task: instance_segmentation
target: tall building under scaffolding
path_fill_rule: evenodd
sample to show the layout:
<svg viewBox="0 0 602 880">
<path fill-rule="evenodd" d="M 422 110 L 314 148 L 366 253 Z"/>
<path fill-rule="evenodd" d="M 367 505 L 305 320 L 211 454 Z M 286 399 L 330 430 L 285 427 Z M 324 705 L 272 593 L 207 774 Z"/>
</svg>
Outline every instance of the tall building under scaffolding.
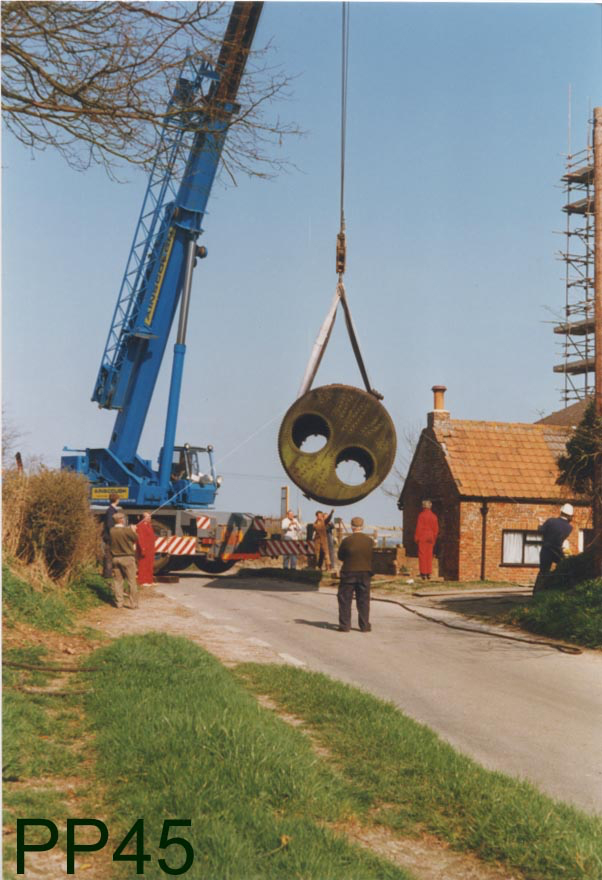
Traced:
<svg viewBox="0 0 602 880">
<path fill-rule="evenodd" d="M 554 372 L 564 375 L 564 388 L 560 391 L 565 405 L 591 397 L 595 389 L 595 304 L 594 271 L 594 158 L 593 147 L 589 146 L 579 153 L 567 157 L 566 172 L 562 178 L 566 200 L 563 210 L 566 214 L 565 246 L 559 257 L 565 262 L 565 292 L 564 321 L 554 327 L 554 333 L 561 336 L 562 362 L 554 366 Z"/>
</svg>

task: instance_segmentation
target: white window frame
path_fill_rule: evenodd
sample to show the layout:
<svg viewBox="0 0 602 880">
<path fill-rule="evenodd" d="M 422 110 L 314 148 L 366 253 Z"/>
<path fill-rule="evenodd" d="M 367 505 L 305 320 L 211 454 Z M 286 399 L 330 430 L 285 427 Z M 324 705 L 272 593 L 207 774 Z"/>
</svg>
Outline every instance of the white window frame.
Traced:
<svg viewBox="0 0 602 880">
<path fill-rule="evenodd" d="M 542 535 L 535 530 L 511 529 L 502 529 L 501 566 L 512 567 L 529 567 L 533 568 L 539 566 L 539 557 L 542 540 Z M 510 541 L 515 540 L 520 537 L 520 553 L 518 559 L 516 555 L 512 560 L 507 560 L 511 550 Z M 527 557 L 527 551 L 532 551 L 531 561 L 526 561 Z M 508 541 L 505 539 L 508 535 Z"/>
<path fill-rule="evenodd" d="M 585 546 L 585 537 L 586 533 L 592 533 L 594 528 L 587 528 L 585 529 L 579 529 L 577 537 L 578 539 L 578 552 L 580 553 L 584 552 Z"/>
</svg>

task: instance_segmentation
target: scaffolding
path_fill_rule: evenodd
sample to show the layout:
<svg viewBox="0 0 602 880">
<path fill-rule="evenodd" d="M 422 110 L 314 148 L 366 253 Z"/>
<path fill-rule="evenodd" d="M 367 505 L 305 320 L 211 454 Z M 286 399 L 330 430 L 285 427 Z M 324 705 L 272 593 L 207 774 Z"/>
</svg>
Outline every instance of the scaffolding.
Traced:
<svg viewBox="0 0 602 880">
<path fill-rule="evenodd" d="M 566 214 L 565 246 L 558 256 L 565 264 L 565 294 L 564 321 L 554 327 L 554 333 L 561 336 L 562 363 L 554 365 L 554 372 L 564 374 L 564 388 L 560 391 L 565 405 L 593 396 L 595 385 L 595 328 L 594 253 L 594 162 L 593 147 L 588 145 L 586 149 L 567 157 L 566 172 L 562 178 L 566 201 L 563 210 Z"/>
</svg>

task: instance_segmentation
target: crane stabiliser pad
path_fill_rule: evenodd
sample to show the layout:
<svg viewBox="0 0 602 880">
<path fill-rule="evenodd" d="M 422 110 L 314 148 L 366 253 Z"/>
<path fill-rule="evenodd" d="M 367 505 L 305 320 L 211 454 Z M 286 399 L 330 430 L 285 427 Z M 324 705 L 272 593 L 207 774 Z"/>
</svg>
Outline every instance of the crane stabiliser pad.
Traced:
<svg viewBox="0 0 602 880">
<path fill-rule="evenodd" d="M 281 461 L 286 472 L 294 484 L 308 497 L 326 505 L 337 506 L 352 504 L 364 498 L 382 483 L 392 467 L 396 452 L 396 432 L 388 412 L 374 395 L 354 387 L 340 384 L 333 384 L 312 389 L 296 400 L 285 415 L 279 431 L 278 446 Z M 336 470 L 344 462 L 355 462 L 363 472 L 364 480 L 356 485 L 345 484 Z M 303 450 L 303 444 L 312 436 L 323 438 L 325 443 L 318 451 L 308 452 Z"/>
</svg>

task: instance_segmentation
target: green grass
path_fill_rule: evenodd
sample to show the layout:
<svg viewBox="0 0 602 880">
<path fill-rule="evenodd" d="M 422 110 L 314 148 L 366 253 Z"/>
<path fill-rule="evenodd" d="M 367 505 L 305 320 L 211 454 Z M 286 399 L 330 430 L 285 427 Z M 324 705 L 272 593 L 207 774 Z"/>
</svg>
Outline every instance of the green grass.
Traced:
<svg viewBox="0 0 602 880">
<path fill-rule="evenodd" d="M 107 671 L 90 677 L 94 690 L 86 700 L 98 757 L 97 775 L 107 794 L 112 832 L 118 840 L 140 816 L 145 820 L 146 849 L 154 858 L 145 865 L 145 877 L 164 878 L 157 864 L 157 847 L 164 818 L 190 819 L 193 827 L 180 832 L 192 842 L 197 858 L 185 877 L 236 880 L 299 878 L 306 880 L 401 880 L 409 876 L 400 869 L 353 846 L 329 831 L 325 824 L 351 816 L 356 808 L 348 783 L 315 756 L 305 736 L 259 706 L 238 681 L 211 656 L 187 640 L 157 633 L 139 637 L 124 637 L 95 653 L 89 662 L 95 666 L 104 663 Z"/>
<path fill-rule="evenodd" d="M 484 860 L 499 861 L 531 880 L 599 880 L 602 876 L 602 822 L 568 806 L 551 801 L 528 784 L 485 769 L 455 751 L 427 728 L 408 719 L 393 705 L 319 674 L 287 666 L 244 665 L 238 668 L 243 679 L 259 693 L 271 695 L 286 710 L 304 719 L 320 742 L 327 746 L 358 802 L 364 802 L 366 812 L 376 821 L 407 835 L 424 829 L 447 841 L 454 849 L 471 851 Z"/>
<path fill-rule="evenodd" d="M 43 645 L 24 644 L 19 647 L 3 650 L 3 662 L 23 664 L 34 666 L 45 666 L 47 651 Z M 14 686 L 22 683 L 26 679 L 28 684 L 42 685 L 47 682 L 49 673 L 45 671 L 26 671 L 14 668 L 8 665 L 3 665 L 2 674 L 2 682 L 4 687 Z"/>
<path fill-rule="evenodd" d="M 4 665 L 3 670 L 3 778 L 6 782 L 52 775 L 63 775 L 75 771 L 79 759 L 69 749 L 73 738 L 71 729 L 78 716 L 76 698 L 55 698 L 48 695 L 27 693 L 18 689 L 23 686 L 46 686 L 57 673 L 16 669 Z M 44 665 L 46 652 L 43 646 L 28 645 L 18 649 L 11 649 L 4 652 L 4 661 Z"/>
<path fill-rule="evenodd" d="M 81 698 L 76 695 L 67 697 L 27 692 L 23 688 L 44 687 L 54 684 L 61 674 L 50 670 L 29 670 L 3 665 L 3 797 L 5 833 L 3 850 L 6 878 L 14 877 L 16 819 L 20 817 L 45 817 L 59 823 L 70 813 L 66 805 L 66 792 L 62 790 L 64 778 L 72 778 L 79 786 L 82 774 L 82 760 L 88 756 L 81 748 L 82 725 Z M 7 631 L 19 621 L 37 629 L 40 637 L 46 632 L 71 633 L 77 628 L 76 614 L 99 602 L 105 588 L 103 579 L 91 570 L 83 571 L 69 586 L 61 587 L 50 582 L 41 590 L 15 575 L 8 565 L 3 565 L 3 601 L 4 623 Z M 24 643 L 19 646 L 3 650 L 4 662 L 35 666 L 54 665 L 44 645 Z M 61 691 L 70 690 L 74 675 L 59 678 Z M 65 836 L 61 834 L 58 845 L 63 845 Z M 68 797 L 73 798 L 74 790 L 70 788 Z"/>
<path fill-rule="evenodd" d="M 30 584 L 14 575 L 7 567 L 3 566 L 2 588 L 3 616 L 5 625 L 10 626 L 17 621 L 23 621 L 41 629 L 65 631 L 73 625 L 73 616 L 62 591 L 52 588 L 42 591 L 35 590 Z"/>
<path fill-rule="evenodd" d="M 24 877 L 10 870 L 9 865 L 15 866 L 16 860 L 16 836 L 15 831 L 17 818 L 34 817 L 44 817 L 49 818 L 63 830 L 64 822 L 69 815 L 63 796 L 56 791 L 45 786 L 34 788 L 33 784 L 27 790 L 6 792 L 3 797 L 3 824 L 4 828 L 3 853 L 4 868 L 3 879 L 7 880 L 18 877 Z M 31 843 L 43 842 L 48 835 L 43 829 L 30 829 L 27 840 Z M 59 845 L 63 847 L 65 843 L 64 834 L 60 834 Z"/>
<path fill-rule="evenodd" d="M 57 698 L 50 695 L 26 693 L 19 688 L 34 686 L 43 687 L 51 684 L 57 673 L 19 669 L 3 666 L 3 819 L 4 829 L 3 852 L 6 878 L 16 877 L 10 866 L 15 867 L 15 831 L 17 818 L 46 817 L 59 824 L 69 815 L 61 785 L 63 778 L 80 774 L 82 754 L 78 747 L 82 731 L 80 699 L 77 695 Z M 46 648 L 39 645 L 25 645 L 4 651 L 4 659 L 11 662 L 43 666 L 48 661 Z M 64 845 L 64 835 L 60 835 L 59 844 Z M 67 682 L 63 687 L 67 689 L 71 683 Z"/>
<path fill-rule="evenodd" d="M 74 626 L 76 614 L 98 603 L 101 598 L 108 598 L 108 593 L 103 578 L 91 570 L 84 571 L 72 582 L 67 586 L 62 588 L 50 582 L 43 590 L 35 589 L 31 584 L 15 575 L 7 565 L 2 566 L 2 597 L 4 625 L 9 627 L 18 621 L 25 622 L 40 629 L 67 632 Z"/>
<path fill-rule="evenodd" d="M 585 647 L 594 648 L 602 648 L 602 579 L 588 581 L 568 590 L 547 590 L 536 593 L 528 605 L 517 608 L 508 613 L 508 621 L 533 632 L 572 642 Z"/>
</svg>

